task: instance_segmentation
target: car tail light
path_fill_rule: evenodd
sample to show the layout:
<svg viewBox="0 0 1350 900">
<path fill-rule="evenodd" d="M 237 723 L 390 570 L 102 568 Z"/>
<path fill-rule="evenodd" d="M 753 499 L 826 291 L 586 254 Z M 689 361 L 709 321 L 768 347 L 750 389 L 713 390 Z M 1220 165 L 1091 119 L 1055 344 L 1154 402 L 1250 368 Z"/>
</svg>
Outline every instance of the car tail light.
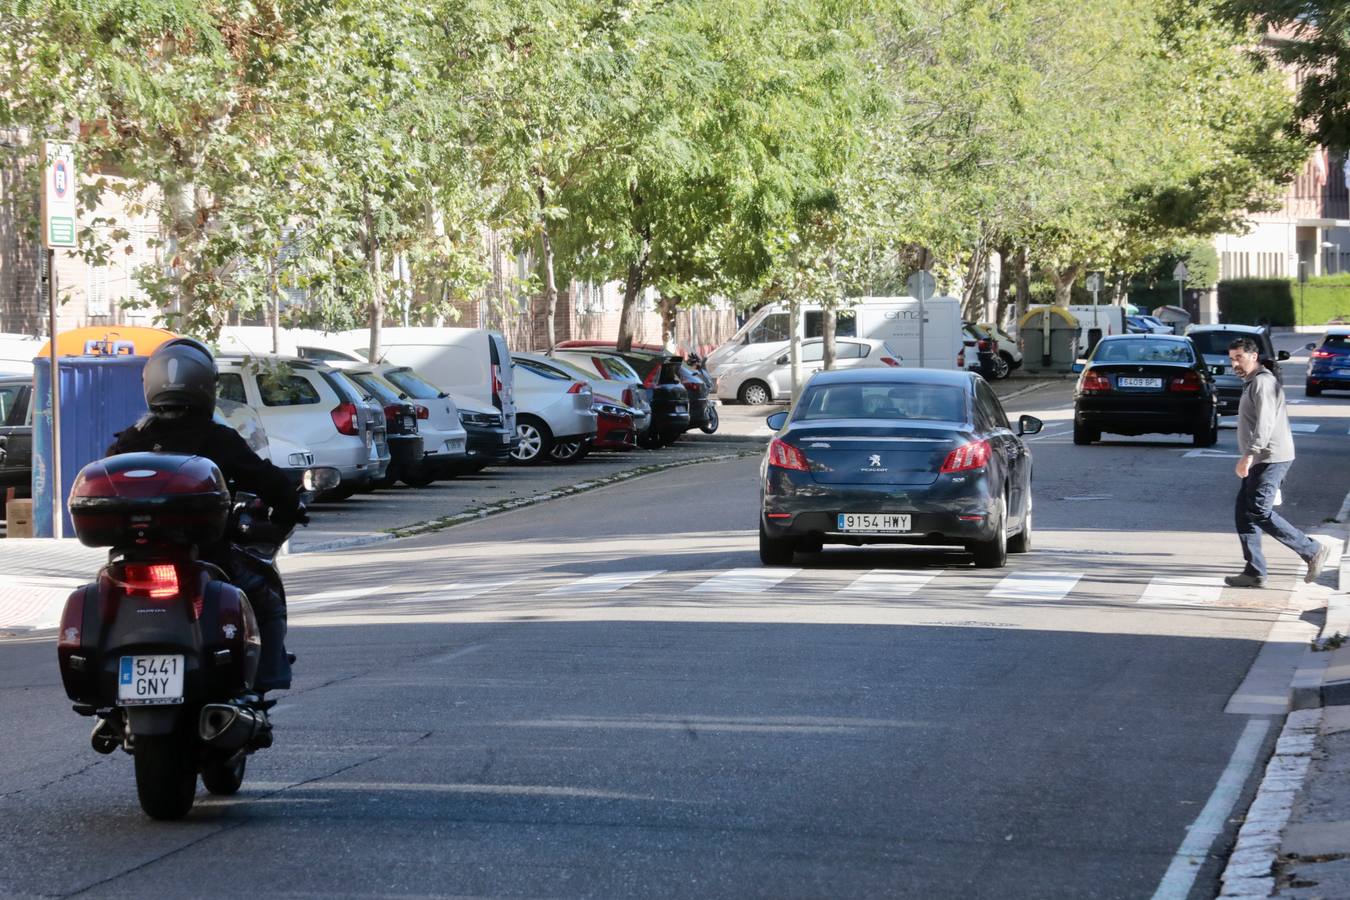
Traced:
<svg viewBox="0 0 1350 900">
<path fill-rule="evenodd" d="M 630 407 L 636 406 L 634 391 L 630 388 L 625 388 L 622 393 L 622 402 L 626 405 Z"/>
<path fill-rule="evenodd" d="M 798 448 L 780 439 L 776 438 L 771 441 L 768 451 L 770 465 L 780 468 L 801 471 L 809 471 L 809 465 L 805 457 Z"/>
<path fill-rule="evenodd" d="M 171 563 L 128 563 L 123 568 L 121 583 L 128 595 L 162 599 L 174 596 L 178 593 L 179 585 L 176 567 Z"/>
<path fill-rule="evenodd" d="M 1312 352 L 1311 357 L 1317 359 L 1328 359 L 1336 355 L 1328 351 L 1318 349 Z"/>
<path fill-rule="evenodd" d="M 983 351 L 991 351 L 990 341 L 986 339 L 982 339 L 977 342 L 977 346 L 978 350 Z"/>
<path fill-rule="evenodd" d="M 566 392 L 569 394 L 580 394 L 587 386 L 581 382 L 573 382 Z"/>
<path fill-rule="evenodd" d="M 1169 390 L 1173 392 L 1197 392 L 1201 390 L 1203 384 L 1197 373 L 1193 371 L 1187 371 L 1181 376 L 1172 380 L 1169 386 Z"/>
<path fill-rule="evenodd" d="M 957 354 L 956 367 L 959 369 L 963 369 L 966 365 L 964 348 Z"/>
<path fill-rule="evenodd" d="M 331 411 L 331 417 L 338 432 L 345 435 L 358 436 L 359 432 L 357 425 L 357 406 L 351 402 L 344 402 Z"/>
<path fill-rule="evenodd" d="M 900 367 L 901 363 L 894 358 L 887 356 L 883 356 L 879 358 L 883 364 L 889 367 Z"/>
<path fill-rule="evenodd" d="M 1108 392 L 1112 390 L 1112 386 L 1109 378 L 1096 372 L 1088 371 L 1083 374 L 1081 384 L 1081 390 L 1086 393 L 1095 393 Z"/>
<path fill-rule="evenodd" d="M 398 404 L 391 404 L 384 407 L 384 415 L 387 423 L 394 423 L 399 421 L 401 414 L 401 410 Z"/>
<path fill-rule="evenodd" d="M 656 387 L 659 383 L 661 367 L 658 363 L 649 372 L 643 382 L 644 386 L 649 388 Z"/>
<path fill-rule="evenodd" d="M 949 453 L 941 468 L 943 474 L 983 468 L 987 465 L 991 450 L 988 440 L 978 440 L 960 446 Z"/>
<path fill-rule="evenodd" d="M 429 419 L 429 408 L 419 404 L 415 404 L 416 414 L 416 419 L 425 421 Z"/>
<path fill-rule="evenodd" d="M 492 403 L 499 409 L 503 409 L 502 393 L 504 386 L 501 376 L 501 370 L 500 365 L 492 365 Z"/>
</svg>

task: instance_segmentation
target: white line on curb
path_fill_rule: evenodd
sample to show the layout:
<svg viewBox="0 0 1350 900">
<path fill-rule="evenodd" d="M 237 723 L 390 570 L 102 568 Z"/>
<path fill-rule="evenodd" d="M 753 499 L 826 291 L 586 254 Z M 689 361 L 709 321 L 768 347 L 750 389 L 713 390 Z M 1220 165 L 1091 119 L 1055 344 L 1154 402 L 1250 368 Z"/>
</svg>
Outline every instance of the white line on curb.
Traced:
<svg viewBox="0 0 1350 900">
<path fill-rule="evenodd" d="M 1225 822 L 1240 794 L 1248 774 L 1255 764 L 1262 743 L 1271 726 L 1268 719 L 1255 718 L 1248 721 L 1228 763 L 1203 809 L 1188 829 L 1186 837 L 1173 859 L 1153 896 L 1153 900 L 1184 900 L 1188 895 L 1213 842 L 1222 833 Z"/>
<path fill-rule="evenodd" d="M 1347 492 L 1339 511 L 1335 518 L 1336 523 L 1345 523 L 1350 517 L 1350 492 Z"/>
</svg>

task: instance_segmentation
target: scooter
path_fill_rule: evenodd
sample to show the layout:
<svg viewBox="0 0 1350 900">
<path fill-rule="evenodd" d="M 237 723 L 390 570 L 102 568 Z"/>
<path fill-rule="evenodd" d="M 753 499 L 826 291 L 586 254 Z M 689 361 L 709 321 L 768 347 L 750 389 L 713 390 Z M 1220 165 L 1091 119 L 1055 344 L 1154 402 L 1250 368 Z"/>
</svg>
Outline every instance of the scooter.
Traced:
<svg viewBox="0 0 1350 900">
<path fill-rule="evenodd" d="M 273 559 L 292 531 L 269 523 L 265 504 L 245 493 L 232 497 L 220 469 L 206 458 L 164 453 L 129 453 L 106 458 L 86 465 L 72 485 L 69 507 L 77 536 L 84 545 L 111 549 L 97 580 L 72 592 L 65 605 L 56 646 L 62 681 L 76 713 L 97 719 L 90 741 L 95 750 L 108 755 L 119 747 L 133 757 L 138 797 L 143 811 L 154 819 L 180 819 L 193 808 L 198 774 L 209 793 L 228 796 L 241 789 L 248 755 L 273 743 L 267 711 L 272 704 L 253 692 L 261 645 L 256 619 L 246 596 L 219 567 L 198 558 L 198 547 L 230 537 L 250 567 L 279 590 L 282 583 Z M 317 468 L 305 472 L 301 489 L 310 494 L 335 487 L 341 478 L 335 469 Z"/>
</svg>

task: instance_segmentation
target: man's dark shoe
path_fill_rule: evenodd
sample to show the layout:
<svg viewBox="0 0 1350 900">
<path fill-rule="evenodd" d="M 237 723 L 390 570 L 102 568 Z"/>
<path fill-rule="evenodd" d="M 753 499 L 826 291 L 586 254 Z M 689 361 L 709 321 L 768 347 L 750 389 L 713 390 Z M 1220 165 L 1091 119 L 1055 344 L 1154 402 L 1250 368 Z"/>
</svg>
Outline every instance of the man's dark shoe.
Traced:
<svg viewBox="0 0 1350 900">
<path fill-rule="evenodd" d="M 1322 542 L 1319 549 L 1312 559 L 1308 561 L 1308 570 L 1305 576 L 1305 583 L 1314 583 L 1323 570 L 1331 554 L 1331 545 Z"/>
<path fill-rule="evenodd" d="M 1238 575 L 1226 576 L 1224 579 L 1225 584 L 1230 587 L 1245 588 L 1264 588 L 1266 581 L 1265 577 L 1243 573 Z"/>
</svg>

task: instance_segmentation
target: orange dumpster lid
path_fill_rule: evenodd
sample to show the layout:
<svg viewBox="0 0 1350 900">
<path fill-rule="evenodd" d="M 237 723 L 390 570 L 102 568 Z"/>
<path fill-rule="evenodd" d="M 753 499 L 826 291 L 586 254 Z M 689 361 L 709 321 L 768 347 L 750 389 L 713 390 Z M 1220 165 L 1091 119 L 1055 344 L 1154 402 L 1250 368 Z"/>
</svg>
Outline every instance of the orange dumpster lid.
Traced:
<svg viewBox="0 0 1350 900">
<path fill-rule="evenodd" d="M 147 356 L 162 344 L 178 336 L 164 329 L 138 326 L 89 326 L 58 333 L 56 340 L 56 348 L 59 356 L 84 356 L 90 343 L 95 344 L 90 355 L 103 355 L 99 347 L 110 353 L 115 353 L 114 347 L 119 344 L 131 344 L 134 349 L 132 355 Z M 50 352 L 50 340 L 43 345 L 37 356 L 47 356 Z"/>
</svg>

